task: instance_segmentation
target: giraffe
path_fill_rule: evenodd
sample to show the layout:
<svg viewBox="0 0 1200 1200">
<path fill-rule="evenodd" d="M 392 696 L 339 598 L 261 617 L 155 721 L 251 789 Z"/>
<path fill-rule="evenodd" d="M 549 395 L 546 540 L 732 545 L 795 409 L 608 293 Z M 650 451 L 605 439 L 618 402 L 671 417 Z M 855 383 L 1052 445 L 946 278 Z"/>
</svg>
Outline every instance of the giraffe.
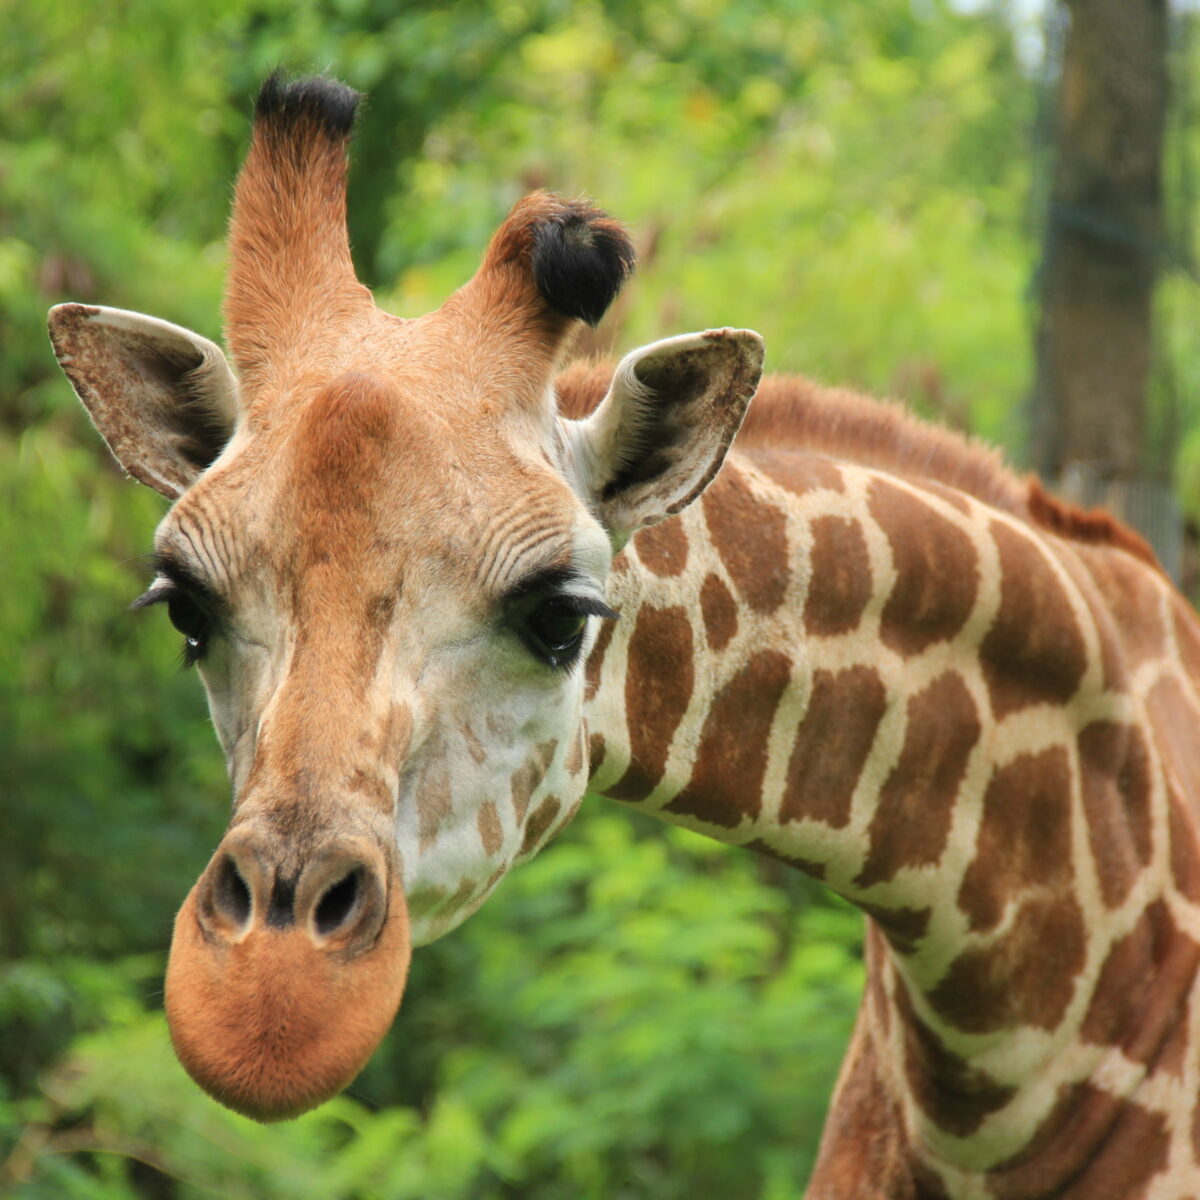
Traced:
<svg viewBox="0 0 1200 1200">
<path fill-rule="evenodd" d="M 345 223 L 346 156 L 358 95 L 329 79 L 265 83 L 234 201 L 224 322 L 232 359 L 200 335 L 138 313 L 69 303 L 50 312 L 54 351 L 98 429 L 127 473 L 174 501 L 155 535 L 155 578 L 135 607 L 164 605 L 202 677 L 232 783 L 231 825 L 177 915 L 165 987 L 170 1033 L 185 1069 L 220 1102 L 267 1121 L 316 1106 L 353 1079 L 397 1014 L 411 952 L 467 919 L 510 868 L 540 851 L 590 791 L 786 863 L 820 880 L 867 915 L 867 984 L 808 1192 L 811 1200 L 1060 1197 L 1164 1200 L 1200 1196 L 1200 623 L 1137 536 L 1105 516 L 1066 508 L 983 448 L 850 393 L 761 374 L 762 341 L 745 329 L 681 335 L 631 352 L 615 367 L 562 364 L 573 331 L 600 318 L 634 265 L 624 230 L 587 204 L 540 193 L 519 201 L 491 241 L 476 275 L 432 315 L 404 320 L 382 313 L 353 274 Z"/>
</svg>

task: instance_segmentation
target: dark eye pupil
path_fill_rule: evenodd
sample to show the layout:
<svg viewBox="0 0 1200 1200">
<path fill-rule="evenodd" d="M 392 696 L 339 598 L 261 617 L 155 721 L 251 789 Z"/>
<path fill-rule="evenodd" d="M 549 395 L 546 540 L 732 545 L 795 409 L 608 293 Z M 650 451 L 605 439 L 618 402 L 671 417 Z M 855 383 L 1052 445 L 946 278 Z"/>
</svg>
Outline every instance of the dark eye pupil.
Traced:
<svg viewBox="0 0 1200 1200">
<path fill-rule="evenodd" d="M 586 616 L 574 611 L 559 601 L 551 600 L 539 606 L 529 617 L 529 628 L 547 650 L 558 653 L 570 650 L 581 639 L 586 623 Z"/>
<path fill-rule="evenodd" d="M 175 629 L 185 637 L 191 645 L 198 647 L 208 631 L 209 621 L 205 613 L 186 592 L 177 592 L 170 597 L 167 604 L 169 618 Z"/>
</svg>

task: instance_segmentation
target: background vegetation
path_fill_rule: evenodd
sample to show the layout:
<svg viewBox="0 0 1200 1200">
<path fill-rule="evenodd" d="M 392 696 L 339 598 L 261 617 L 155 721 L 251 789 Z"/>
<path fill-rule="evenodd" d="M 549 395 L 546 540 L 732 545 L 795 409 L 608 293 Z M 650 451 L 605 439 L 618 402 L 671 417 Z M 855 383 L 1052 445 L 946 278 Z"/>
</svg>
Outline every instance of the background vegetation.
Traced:
<svg viewBox="0 0 1200 1200">
<path fill-rule="evenodd" d="M 98 9 L 66 0 L 0 1 L 0 829 L 0 1187 L 28 1197 L 571 1197 L 791 1197 L 802 1189 L 861 982 L 858 918 L 781 868 L 636 819 L 596 801 L 542 858 L 517 873 L 463 930 L 418 953 L 400 1022 L 352 1092 L 297 1123 L 263 1129 L 217 1108 L 188 1082 L 170 1054 L 158 1001 L 172 914 L 226 822 L 225 778 L 196 682 L 177 671 L 167 622 L 123 611 L 145 582 L 141 558 L 163 503 L 118 476 L 53 363 L 43 330 L 46 307 L 66 298 L 140 309 L 218 337 L 224 219 L 258 81 L 276 65 L 329 71 L 369 93 L 352 172 L 351 219 L 360 274 L 397 313 L 425 311 L 466 278 L 510 202 L 535 184 L 593 196 L 635 229 L 644 266 L 604 337 L 621 349 L 669 333 L 724 324 L 755 326 L 766 335 L 770 366 L 906 396 L 919 409 L 1021 451 L 1022 403 L 1030 378 L 1028 287 L 1037 249 L 1039 75 L 998 6 L 959 11 L 940 0 L 460 0 L 456 4 L 386 0 L 127 0 Z M 1166 280 L 1160 325 L 1174 398 L 1198 394 L 1194 283 L 1182 272 Z M 1170 447 L 1184 481 L 1200 466 L 1200 415 L 1186 410 Z M 1177 107 L 1177 147 L 1193 138 L 1187 107 Z"/>
</svg>

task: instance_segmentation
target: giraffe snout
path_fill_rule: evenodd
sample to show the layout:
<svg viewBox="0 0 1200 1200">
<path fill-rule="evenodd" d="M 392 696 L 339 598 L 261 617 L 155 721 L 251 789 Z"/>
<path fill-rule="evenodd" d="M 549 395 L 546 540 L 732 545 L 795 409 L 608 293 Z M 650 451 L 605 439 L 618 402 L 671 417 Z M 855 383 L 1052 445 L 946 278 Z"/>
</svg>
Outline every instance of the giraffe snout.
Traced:
<svg viewBox="0 0 1200 1200">
<path fill-rule="evenodd" d="M 297 931 L 317 948 L 330 948 L 346 953 L 362 953 L 377 939 L 388 914 L 389 870 L 382 854 L 363 839 L 344 839 L 321 847 L 299 860 L 292 852 L 272 853 L 272 847 L 257 835 L 236 831 L 227 835 L 197 885 L 196 918 L 209 939 L 234 945 L 260 931 L 266 936 Z"/>
<path fill-rule="evenodd" d="M 181 1062 L 196 1081 L 217 1100 L 260 1121 L 293 1116 L 318 1105 L 346 1086 L 364 1065 L 392 1023 L 403 992 L 411 951 L 408 915 L 395 863 L 368 837 L 317 836 L 297 845 L 250 821 L 229 831 L 182 906 L 176 922 L 166 980 L 166 1006 L 172 1039 Z"/>
</svg>

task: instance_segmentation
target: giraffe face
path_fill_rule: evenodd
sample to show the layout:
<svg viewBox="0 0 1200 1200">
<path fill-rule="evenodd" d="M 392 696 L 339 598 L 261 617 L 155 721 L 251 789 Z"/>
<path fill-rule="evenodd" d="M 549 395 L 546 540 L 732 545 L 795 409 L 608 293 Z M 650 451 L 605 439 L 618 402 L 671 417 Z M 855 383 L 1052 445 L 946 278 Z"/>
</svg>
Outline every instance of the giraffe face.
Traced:
<svg viewBox="0 0 1200 1200">
<path fill-rule="evenodd" d="M 560 472 L 566 440 L 548 407 L 543 420 L 501 428 L 461 415 L 458 430 L 404 384 L 353 376 L 318 390 L 284 426 L 240 437 L 168 514 L 155 539 L 160 571 L 147 596 L 171 607 L 205 684 L 235 793 L 232 833 L 267 838 L 277 828 L 323 821 L 389 845 L 407 900 L 412 942 L 419 946 L 451 928 L 477 907 L 515 860 L 531 855 L 575 811 L 585 787 L 581 710 L 582 667 L 601 620 L 615 617 L 603 599 L 612 550 L 608 534 Z"/>
<path fill-rule="evenodd" d="M 56 346 L 94 417 L 131 472 L 178 496 L 156 535 L 157 576 L 138 605 L 166 607 L 205 683 L 235 796 L 230 828 L 178 914 L 167 976 L 166 1003 L 175 1048 L 192 1076 L 223 1103 L 263 1120 L 293 1115 L 323 1101 L 354 1078 L 390 1025 L 401 999 L 411 948 L 440 936 L 475 910 L 511 866 L 534 853 L 571 817 L 586 790 L 583 665 L 608 610 L 604 588 L 612 556 L 632 532 L 689 504 L 716 471 L 757 383 L 763 350 L 756 334 L 723 330 L 665 340 L 629 354 L 615 370 L 609 394 L 583 422 L 560 419 L 547 380 L 538 406 L 512 404 L 505 372 L 481 382 L 451 367 L 472 360 L 462 347 L 422 343 L 426 329 L 417 321 L 364 371 L 342 371 L 293 386 L 286 403 L 241 404 L 217 458 L 198 471 L 175 433 L 188 409 L 158 387 L 176 363 L 189 378 L 208 363 L 211 392 L 224 398 L 236 384 L 211 342 L 136 314 L 68 306 L 54 315 Z M 444 369 L 421 377 L 410 366 L 433 359 Z M 205 430 L 223 411 L 215 400 L 206 406 Z"/>
<path fill-rule="evenodd" d="M 542 409 L 497 422 L 495 397 L 464 398 L 466 385 L 446 373 L 435 385 L 393 373 L 343 375 L 292 400 L 285 419 L 245 423 L 165 517 L 156 537 L 157 576 L 141 604 L 165 604 L 203 678 L 235 793 L 231 827 L 178 914 L 167 979 L 167 1010 L 180 1059 L 203 1087 L 238 1110 L 266 1119 L 302 1112 L 350 1081 L 386 1031 L 399 1007 L 410 949 L 449 931 L 478 907 L 512 865 L 532 855 L 573 815 L 585 791 L 584 664 L 602 621 L 616 618 L 604 598 L 613 551 L 637 528 L 687 503 L 716 470 L 757 381 L 762 348 L 756 334 L 718 331 L 666 340 L 626 356 L 596 412 L 582 423 L 560 419 L 548 390 Z"/>
<path fill-rule="evenodd" d="M 513 863 L 534 853 L 573 812 L 584 792 L 583 665 L 601 620 L 614 618 L 603 599 L 610 557 L 632 532 L 691 503 L 717 471 L 758 381 L 763 351 L 757 335 L 727 329 L 666 340 L 626 356 L 596 412 L 579 423 L 559 419 L 551 381 L 578 321 L 598 322 L 633 266 L 633 248 L 621 227 L 588 205 L 538 193 L 518 203 L 492 239 L 478 273 L 434 314 L 404 321 L 381 312 L 354 275 L 345 223 L 346 148 L 357 95 L 327 79 L 284 86 L 273 77 L 259 94 L 252 144 L 235 192 L 224 316 L 233 367 L 212 342 L 159 320 L 116 310 L 63 304 L 50 314 L 57 357 L 114 454 L 130 474 L 177 502 L 156 535 L 157 577 L 139 605 L 165 605 L 203 677 L 231 778 L 235 806 L 228 831 L 178 913 L 166 981 L 166 1007 L 175 1049 L 192 1076 L 223 1103 L 262 1120 L 290 1116 L 316 1105 L 352 1080 L 390 1025 L 401 999 L 412 947 L 451 929 L 479 905 Z"/>
</svg>

